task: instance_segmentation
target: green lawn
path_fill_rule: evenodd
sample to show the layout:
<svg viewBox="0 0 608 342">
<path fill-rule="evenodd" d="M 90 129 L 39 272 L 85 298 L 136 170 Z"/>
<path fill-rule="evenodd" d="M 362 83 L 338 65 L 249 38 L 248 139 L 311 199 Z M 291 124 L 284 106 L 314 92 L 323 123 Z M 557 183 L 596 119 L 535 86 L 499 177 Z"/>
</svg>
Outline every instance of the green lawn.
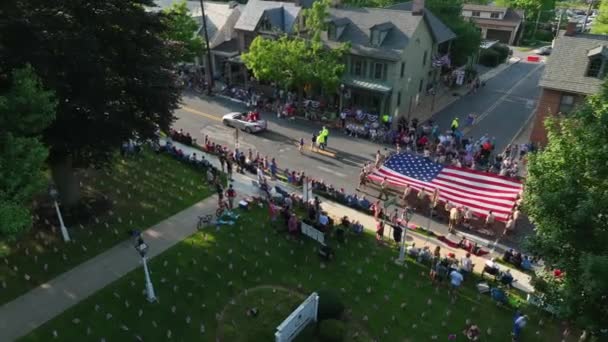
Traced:
<svg viewBox="0 0 608 342">
<path fill-rule="evenodd" d="M 223 341 L 271 341 L 275 328 L 300 301 L 314 291 L 333 289 L 340 295 L 345 305 L 349 340 L 366 341 L 446 341 L 449 334 L 458 334 L 456 341 L 465 340 L 461 333 L 468 319 L 483 330 L 483 341 L 509 341 L 514 310 L 494 304 L 486 295 L 477 295 L 471 279 L 462 290 L 458 299 L 452 302 L 445 287 L 434 288 L 429 280 L 427 267 L 409 261 L 406 268 L 392 263 L 398 252 L 394 247 L 378 246 L 371 235 L 348 236 L 344 244 L 336 245 L 336 260 L 323 263 L 316 254 L 317 244 L 304 238 L 300 241 L 288 240 L 283 233 L 276 233 L 268 221 L 266 209 L 256 209 L 248 213 L 243 213 L 235 226 L 223 226 L 219 231 L 212 229 L 206 234 L 197 233 L 154 259 L 150 262 L 151 273 L 159 301 L 150 305 L 143 297 L 143 270 L 139 268 L 62 314 L 25 337 L 20 341 L 101 341 L 168 341 L 215 341 L 219 333 Z M 532 317 L 524 332 L 522 341 L 560 341 L 557 329 L 545 316 L 542 328 L 536 311 L 523 309 Z M 259 317 L 250 317 L 246 313 L 251 306 L 260 309 Z"/>
<path fill-rule="evenodd" d="M 7 302 L 126 239 L 129 229 L 145 229 L 209 196 L 213 192 L 202 184 L 203 175 L 198 171 L 164 155 L 157 155 L 151 152 L 145 152 L 137 156 L 125 159 L 117 158 L 112 169 L 107 171 L 97 170 L 82 172 L 80 176 L 84 198 L 91 203 L 92 210 L 101 214 L 92 216 L 85 224 L 76 224 L 66 216 L 66 223 L 73 241 L 67 245 L 63 242 L 59 229 L 51 226 L 57 226 L 56 217 L 52 209 L 48 218 L 43 218 L 29 234 L 13 242 L 0 241 L 0 304 Z M 99 212 L 99 200 L 106 196 L 104 209 Z"/>
</svg>

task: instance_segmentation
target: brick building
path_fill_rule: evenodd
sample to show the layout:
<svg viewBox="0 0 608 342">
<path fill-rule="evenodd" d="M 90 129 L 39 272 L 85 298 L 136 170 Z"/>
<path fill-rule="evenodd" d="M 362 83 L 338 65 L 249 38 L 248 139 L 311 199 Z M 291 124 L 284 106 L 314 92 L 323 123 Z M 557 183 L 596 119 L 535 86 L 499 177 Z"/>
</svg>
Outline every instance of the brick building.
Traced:
<svg viewBox="0 0 608 342">
<path fill-rule="evenodd" d="M 542 90 L 537 109 L 531 140 L 542 145 L 546 144 L 547 138 L 543 122 L 548 115 L 566 115 L 574 109 L 576 105 L 582 103 L 587 95 L 598 93 L 608 70 L 608 36 L 583 33 L 576 32 L 576 22 L 571 22 L 565 31 L 561 32 L 555 41 L 552 53 L 548 60 L 544 73 L 539 83 Z"/>
</svg>

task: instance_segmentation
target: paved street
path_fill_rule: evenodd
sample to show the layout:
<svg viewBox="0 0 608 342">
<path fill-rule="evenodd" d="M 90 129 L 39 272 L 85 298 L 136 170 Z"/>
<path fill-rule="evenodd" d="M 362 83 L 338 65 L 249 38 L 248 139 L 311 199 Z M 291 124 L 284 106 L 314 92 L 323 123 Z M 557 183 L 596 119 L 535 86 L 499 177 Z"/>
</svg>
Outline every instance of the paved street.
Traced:
<svg viewBox="0 0 608 342">
<path fill-rule="evenodd" d="M 475 93 L 461 99 L 434 115 L 434 120 L 442 127 L 448 127 L 454 117 L 459 117 L 462 126 L 466 122 L 466 118 L 469 113 L 475 113 L 478 117 L 474 126 L 470 129 L 463 130 L 466 135 L 478 138 L 485 134 L 496 138 L 496 150 L 501 151 L 511 142 L 522 126 L 533 113 L 541 90 L 537 87 L 543 68 L 544 64 L 534 64 L 521 62 L 514 65 L 494 78 L 490 79 L 485 86 Z"/>
<path fill-rule="evenodd" d="M 309 175 L 319 178 L 350 191 L 354 190 L 360 167 L 367 160 L 372 160 L 376 151 L 381 147 L 366 140 L 348 137 L 335 130 L 331 132 L 329 140 L 329 152 L 324 154 L 307 152 L 303 156 L 297 151 L 296 141 L 303 137 L 308 145 L 313 132 L 317 132 L 321 128 L 318 124 L 302 120 L 282 120 L 270 115 L 264 115 L 263 118 L 269 120 L 269 130 L 259 135 L 240 134 L 240 146 L 245 149 L 250 148 L 257 150 L 263 155 L 276 157 L 279 167 L 305 171 Z M 472 128 L 464 131 L 470 136 L 479 137 L 486 133 L 497 138 L 497 150 L 502 150 L 515 136 L 533 112 L 539 95 L 538 80 L 542 72 L 543 64 L 531 64 L 520 62 L 510 67 L 487 82 L 486 86 L 477 92 L 459 99 L 435 115 L 434 120 L 447 129 L 455 116 L 460 117 L 464 125 L 466 114 L 473 112 L 479 115 L 477 122 Z M 221 115 L 232 111 L 247 110 L 244 105 L 218 97 L 207 98 L 187 93 L 183 99 L 183 108 L 175 112 L 178 119 L 174 127 L 184 129 L 201 142 L 206 133 L 215 141 L 234 147 L 234 130 L 221 125 Z"/>
</svg>

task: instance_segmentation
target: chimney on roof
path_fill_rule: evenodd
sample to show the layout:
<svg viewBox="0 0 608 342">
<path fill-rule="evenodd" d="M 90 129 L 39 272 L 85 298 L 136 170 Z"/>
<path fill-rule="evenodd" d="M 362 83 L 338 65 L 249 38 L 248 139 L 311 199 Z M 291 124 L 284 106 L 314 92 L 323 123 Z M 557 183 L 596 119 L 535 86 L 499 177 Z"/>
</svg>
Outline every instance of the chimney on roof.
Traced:
<svg viewBox="0 0 608 342">
<path fill-rule="evenodd" d="M 566 28 L 565 35 L 568 36 L 573 36 L 576 34 L 577 30 L 577 21 L 569 21 Z"/>
<path fill-rule="evenodd" d="M 412 11 L 411 9 L 412 15 L 423 15 L 425 5 L 425 1 L 423 0 L 413 0 L 412 5 Z"/>
</svg>

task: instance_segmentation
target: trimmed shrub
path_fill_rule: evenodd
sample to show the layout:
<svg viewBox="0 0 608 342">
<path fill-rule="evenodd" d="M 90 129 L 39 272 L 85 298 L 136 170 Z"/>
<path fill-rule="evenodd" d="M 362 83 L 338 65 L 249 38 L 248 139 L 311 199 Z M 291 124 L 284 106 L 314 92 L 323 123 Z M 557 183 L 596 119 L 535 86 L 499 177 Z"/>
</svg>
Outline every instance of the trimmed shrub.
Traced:
<svg viewBox="0 0 608 342">
<path fill-rule="evenodd" d="M 510 50 L 508 46 L 503 44 L 495 44 L 491 49 L 497 52 L 498 56 L 498 60 L 499 64 L 505 62 L 508 57 L 510 53 Z"/>
<path fill-rule="evenodd" d="M 492 49 L 483 49 L 480 54 L 479 63 L 480 64 L 487 67 L 494 67 L 501 63 L 499 63 L 499 55 L 497 51 Z"/>
<path fill-rule="evenodd" d="M 318 292 L 319 297 L 318 318 L 319 321 L 323 321 L 329 319 L 340 319 L 345 309 L 345 307 L 339 295 L 333 291 L 327 290 L 322 290 Z"/>
<path fill-rule="evenodd" d="M 552 41 L 554 37 L 554 35 L 552 31 L 550 30 L 543 30 L 539 29 L 536 33 L 534 37 L 536 40 L 545 41 Z"/>
<path fill-rule="evenodd" d="M 319 332 L 318 337 L 321 342 L 340 342 L 344 340 L 345 331 L 344 322 L 334 319 L 329 319 L 321 322 L 319 328 Z"/>
</svg>

